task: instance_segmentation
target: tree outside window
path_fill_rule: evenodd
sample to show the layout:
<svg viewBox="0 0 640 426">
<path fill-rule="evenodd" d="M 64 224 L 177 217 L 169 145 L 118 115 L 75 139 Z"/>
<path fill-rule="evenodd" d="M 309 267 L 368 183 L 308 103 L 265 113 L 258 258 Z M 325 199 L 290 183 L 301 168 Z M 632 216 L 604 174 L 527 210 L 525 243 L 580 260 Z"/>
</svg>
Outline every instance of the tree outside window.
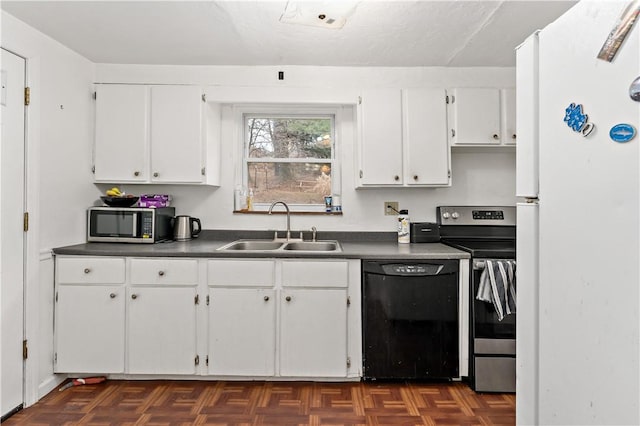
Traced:
<svg viewBox="0 0 640 426">
<path fill-rule="evenodd" d="M 333 115 L 321 116 L 283 116 L 247 114 L 245 118 L 245 144 L 244 179 L 245 185 L 253 191 L 255 208 L 266 207 L 275 201 L 283 201 L 292 206 L 298 211 L 303 210 L 315 211 L 324 209 L 324 197 L 333 193 L 332 170 L 335 164 L 334 155 L 334 119 Z"/>
</svg>

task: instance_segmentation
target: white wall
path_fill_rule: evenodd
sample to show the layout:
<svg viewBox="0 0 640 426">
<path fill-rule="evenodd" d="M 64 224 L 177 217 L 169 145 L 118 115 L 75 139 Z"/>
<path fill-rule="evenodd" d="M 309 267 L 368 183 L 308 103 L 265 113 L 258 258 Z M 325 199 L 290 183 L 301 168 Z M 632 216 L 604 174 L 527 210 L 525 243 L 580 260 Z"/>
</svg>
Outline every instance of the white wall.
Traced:
<svg viewBox="0 0 640 426">
<path fill-rule="evenodd" d="M 355 122 L 346 122 L 343 128 L 342 163 L 342 192 L 343 216 L 297 216 L 292 219 L 292 229 L 309 229 L 314 225 L 320 230 L 356 230 L 395 231 L 395 217 L 383 215 L 383 201 L 398 201 L 401 208 L 409 209 L 411 220 L 416 221 L 434 221 L 436 206 L 447 204 L 515 204 L 515 152 L 492 148 L 486 149 L 461 150 L 455 147 L 452 157 L 452 188 L 355 189 Z M 514 68 L 393 68 L 323 67 L 298 66 L 292 67 L 229 67 L 163 66 L 97 64 L 96 83 L 172 83 L 248 87 L 301 87 L 351 91 L 362 88 L 385 87 L 515 87 Z M 124 185 L 126 192 L 160 192 L 172 194 L 178 214 L 187 214 L 201 218 L 204 229 L 283 229 L 285 219 L 268 216 L 233 214 L 234 164 L 235 141 L 224 137 L 221 150 L 222 172 L 220 188 L 180 186 L 146 186 Z M 234 124 L 227 116 L 223 121 L 223 134 L 231 134 Z M 278 70 L 285 71 L 285 82 L 277 81 Z"/>
<path fill-rule="evenodd" d="M 85 227 L 85 208 L 97 196 L 99 191 L 91 183 L 90 163 L 93 128 L 93 108 L 91 86 L 94 74 L 94 65 L 86 59 L 2 11 L 1 42 L 3 47 L 27 59 L 27 81 L 31 89 L 31 101 L 27 115 L 27 209 L 30 213 L 30 229 L 27 235 L 27 266 L 25 290 L 25 336 L 29 343 L 29 358 L 26 363 L 26 388 L 25 401 L 27 405 L 33 403 L 56 384 L 56 379 L 52 376 L 53 328 L 41 325 L 53 323 L 53 270 L 51 260 L 46 254 L 53 247 L 82 241 Z"/>
</svg>

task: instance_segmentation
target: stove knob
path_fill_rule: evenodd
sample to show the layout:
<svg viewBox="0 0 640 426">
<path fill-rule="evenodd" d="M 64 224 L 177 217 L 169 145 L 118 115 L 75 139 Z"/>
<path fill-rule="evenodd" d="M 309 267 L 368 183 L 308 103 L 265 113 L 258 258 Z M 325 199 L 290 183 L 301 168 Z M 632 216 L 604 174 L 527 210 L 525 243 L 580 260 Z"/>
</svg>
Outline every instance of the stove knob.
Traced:
<svg viewBox="0 0 640 426">
<path fill-rule="evenodd" d="M 448 219 L 450 218 L 450 214 L 448 212 L 444 212 L 442 215 L 443 219 Z"/>
<path fill-rule="evenodd" d="M 451 216 L 454 219 L 458 219 L 459 217 L 459 216 L 458 212 L 453 212 Z"/>
</svg>

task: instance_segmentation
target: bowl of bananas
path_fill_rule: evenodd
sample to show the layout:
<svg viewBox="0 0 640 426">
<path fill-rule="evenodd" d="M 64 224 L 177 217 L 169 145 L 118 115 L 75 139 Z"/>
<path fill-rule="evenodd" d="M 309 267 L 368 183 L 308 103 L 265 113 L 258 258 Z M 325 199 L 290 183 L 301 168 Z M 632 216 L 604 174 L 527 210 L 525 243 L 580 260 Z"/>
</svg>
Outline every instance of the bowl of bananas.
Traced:
<svg viewBox="0 0 640 426">
<path fill-rule="evenodd" d="M 118 187 L 114 187 L 106 191 L 106 195 L 100 197 L 104 204 L 111 207 L 130 207 L 137 203 L 140 197 L 129 194 L 126 194 L 120 191 Z"/>
</svg>

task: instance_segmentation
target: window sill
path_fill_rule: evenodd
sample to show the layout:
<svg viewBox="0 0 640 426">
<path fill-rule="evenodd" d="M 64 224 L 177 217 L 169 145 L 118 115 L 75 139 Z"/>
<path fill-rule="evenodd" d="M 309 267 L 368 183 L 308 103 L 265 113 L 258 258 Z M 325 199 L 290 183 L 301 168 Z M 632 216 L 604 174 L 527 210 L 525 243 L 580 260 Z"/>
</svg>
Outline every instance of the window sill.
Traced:
<svg viewBox="0 0 640 426">
<path fill-rule="evenodd" d="M 337 212 L 322 212 L 300 211 L 291 211 L 290 214 L 293 215 L 316 215 L 316 216 L 320 215 L 327 216 L 339 216 L 343 215 L 343 211 Z M 234 210 L 232 214 L 239 214 L 268 215 L 269 213 L 268 211 L 252 210 L 251 211 L 247 210 Z M 285 211 L 273 211 L 272 214 L 277 215 L 285 215 L 288 213 Z"/>
</svg>

